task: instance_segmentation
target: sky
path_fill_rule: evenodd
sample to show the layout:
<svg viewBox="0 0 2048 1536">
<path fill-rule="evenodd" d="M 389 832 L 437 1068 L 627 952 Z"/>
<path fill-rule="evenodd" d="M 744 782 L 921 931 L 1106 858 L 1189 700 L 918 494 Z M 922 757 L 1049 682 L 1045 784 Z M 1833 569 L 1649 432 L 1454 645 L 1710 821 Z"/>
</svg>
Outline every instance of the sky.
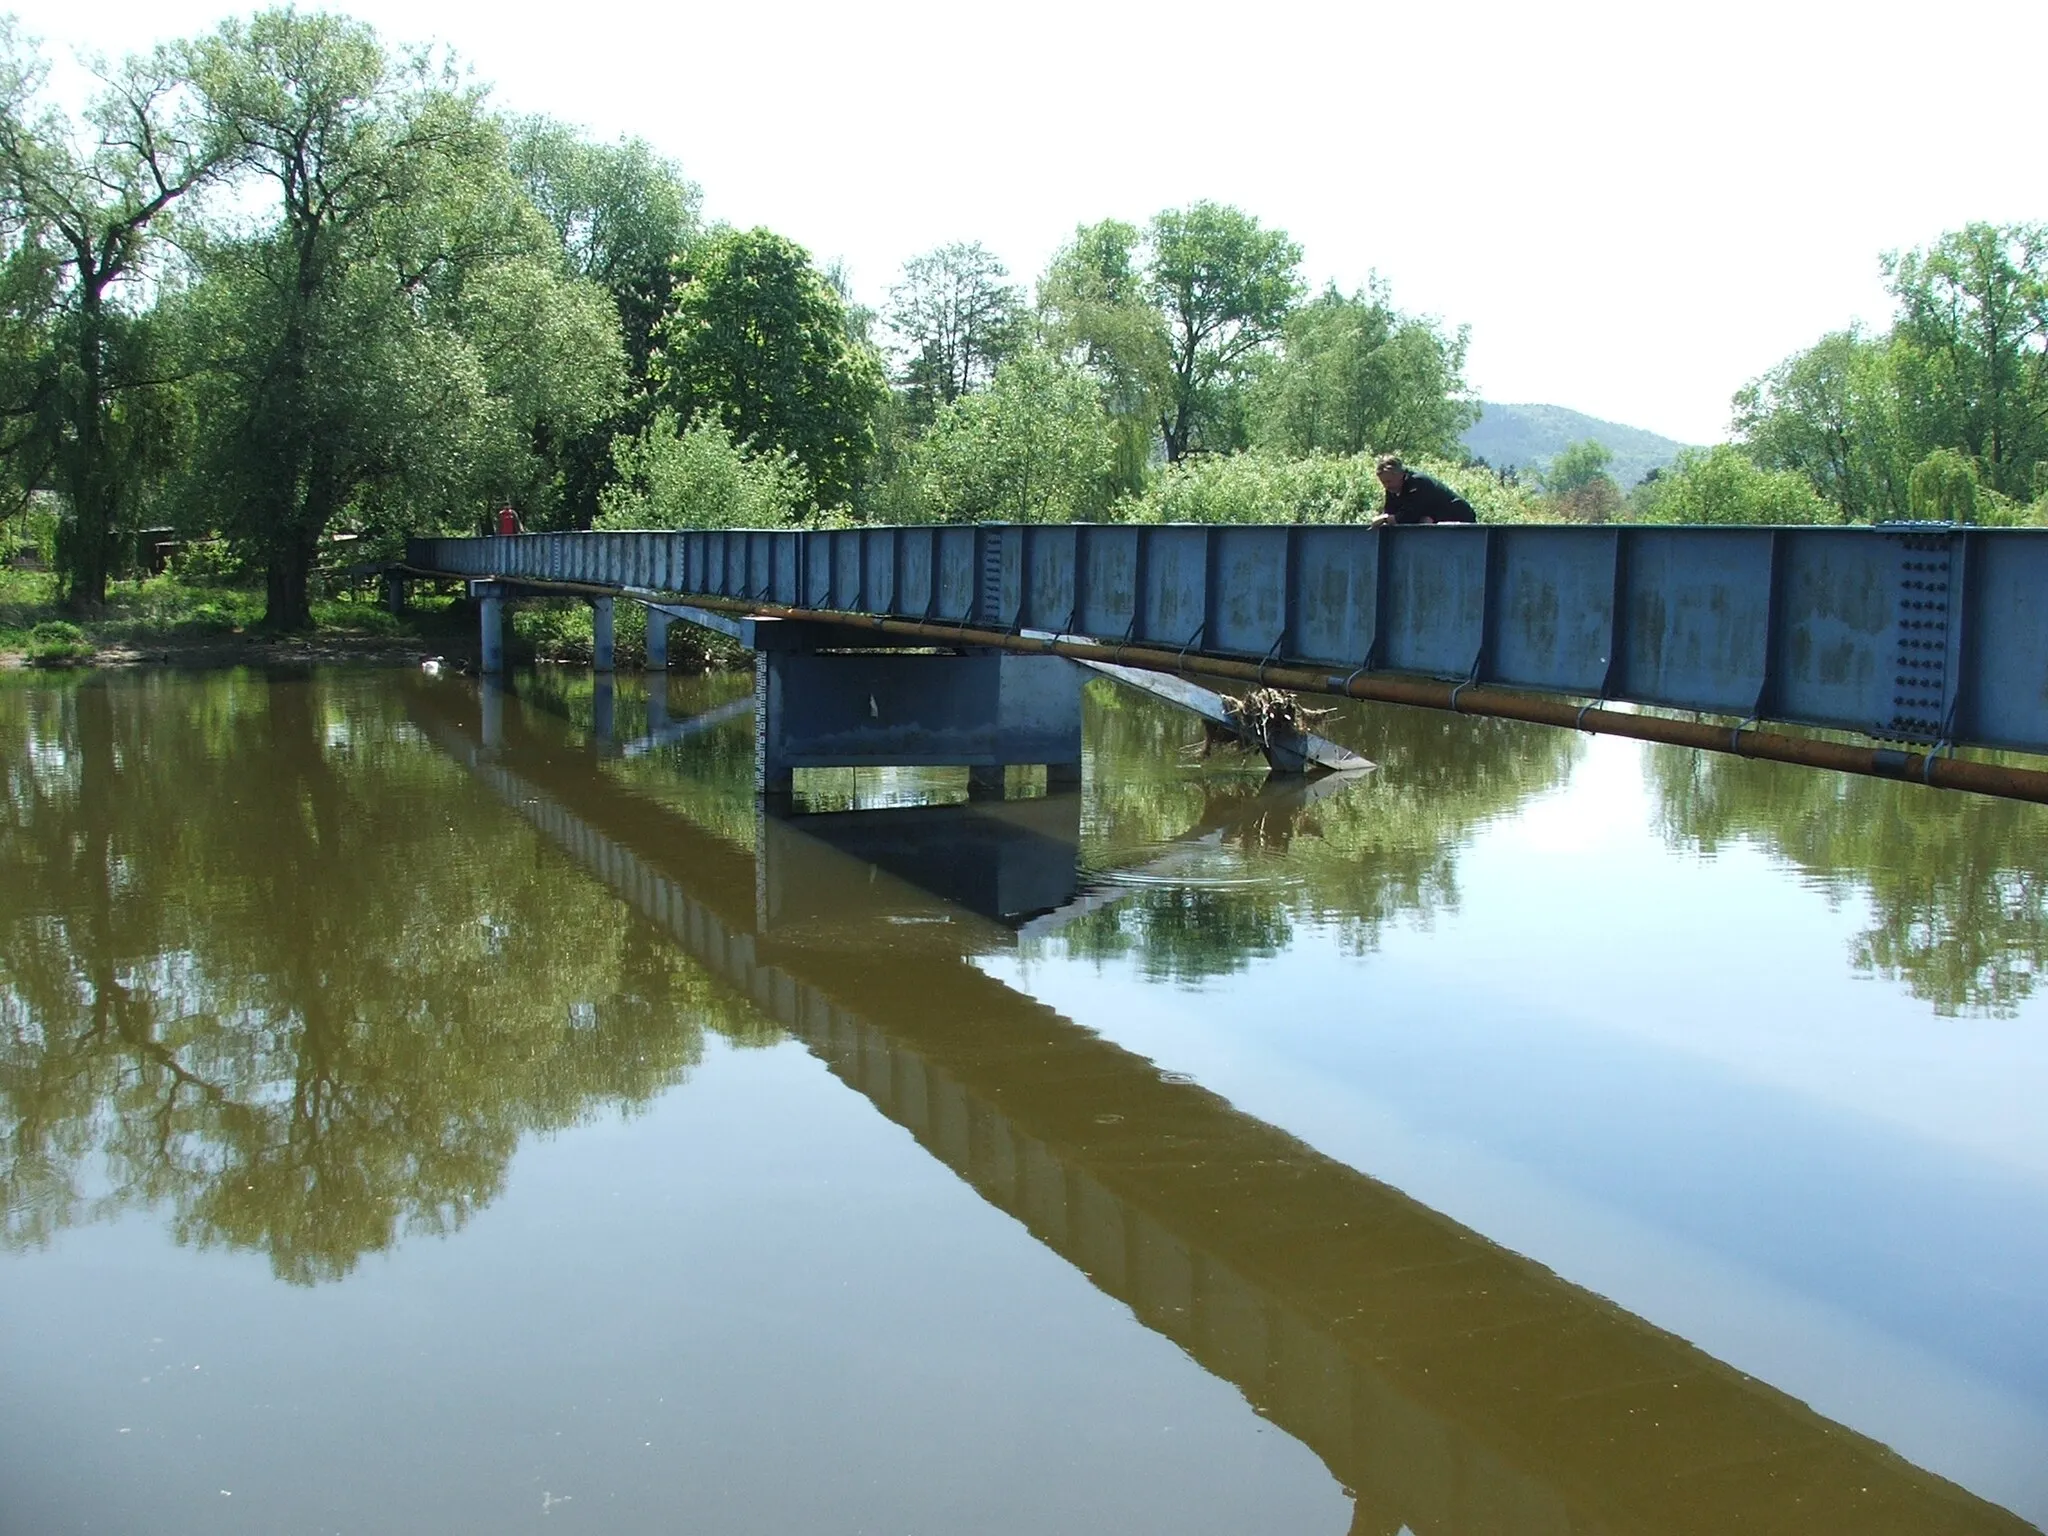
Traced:
<svg viewBox="0 0 2048 1536">
<path fill-rule="evenodd" d="M 2048 220 L 2033 62 L 2048 48 L 2048 6 L 2037 0 L 1959 0 L 1938 9 L 1782 0 L 1679 4 L 1454 0 L 1415 5 L 1043 0 L 1031 6 L 893 1 L 644 7 L 594 0 L 568 10 L 454 0 L 365 0 L 346 8 L 394 41 L 447 43 L 507 109 L 547 113 L 602 137 L 641 136 L 702 186 L 711 219 L 773 228 L 846 265 L 861 299 L 879 304 L 907 259 L 951 240 L 979 240 L 1028 283 L 1078 224 L 1112 216 L 1135 222 L 1202 198 L 1234 204 L 1298 241 L 1310 283 L 1356 288 L 1377 272 L 1402 308 L 1472 328 L 1467 379 L 1484 399 L 1558 404 L 1695 443 L 1727 436 L 1729 395 L 1788 354 L 1853 321 L 1882 328 L 1891 313 L 1879 259 L 1972 221 Z M 55 64 L 83 49 L 114 55 L 210 29 L 231 12 L 214 0 L 27 0 L 15 13 Z"/>
</svg>

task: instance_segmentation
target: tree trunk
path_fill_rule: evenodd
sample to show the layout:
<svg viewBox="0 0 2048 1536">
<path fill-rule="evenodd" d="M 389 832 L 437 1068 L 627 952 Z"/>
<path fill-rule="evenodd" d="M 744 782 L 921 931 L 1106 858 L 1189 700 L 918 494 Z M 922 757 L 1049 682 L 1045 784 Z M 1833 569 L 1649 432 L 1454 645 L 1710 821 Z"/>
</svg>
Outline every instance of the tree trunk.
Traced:
<svg viewBox="0 0 2048 1536">
<path fill-rule="evenodd" d="M 79 380 L 74 415 L 75 437 L 65 453 L 67 490 L 72 514 L 69 538 L 60 541 L 60 566 L 65 576 L 65 606 L 75 612 L 91 612 L 105 604 L 112 561 L 116 489 L 112 481 L 104 430 L 106 384 L 103 328 L 105 319 L 95 274 L 83 272 L 77 358 Z"/>
<path fill-rule="evenodd" d="M 302 631 L 312 628 L 310 609 L 310 578 L 316 540 L 294 537 L 271 547 L 266 563 L 266 608 L 264 623 L 266 628 L 283 631 Z"/>
</svg>

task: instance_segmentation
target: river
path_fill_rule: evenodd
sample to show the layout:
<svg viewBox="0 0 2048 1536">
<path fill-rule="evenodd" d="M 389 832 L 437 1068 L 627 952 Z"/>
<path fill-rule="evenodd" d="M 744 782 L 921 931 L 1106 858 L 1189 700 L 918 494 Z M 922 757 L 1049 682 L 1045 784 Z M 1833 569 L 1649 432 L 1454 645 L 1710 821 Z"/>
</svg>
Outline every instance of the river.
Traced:
<svg viewBox="0 0 2048 1536">
<path fill-rule="evenodd" d="M 967 798 L 964 770 L 809 773 L 788 814 L 756 808 L 746 681 L 717 675 L 607 684 L 552 667 L 496 692 L 466 678 L 361 670 L 0 676 L 0 1532 L 1403 1532 L 2026 1532 L 2048 1520 L 2048 809 L 1391 706 L 1347 706 L 1320 728 L 1377 762 L 1371 774 L 1286 786 L 1154 700 L 1091 683 L 1079 793 L 1016 776 L 1007 799 Z"/>
</svg>

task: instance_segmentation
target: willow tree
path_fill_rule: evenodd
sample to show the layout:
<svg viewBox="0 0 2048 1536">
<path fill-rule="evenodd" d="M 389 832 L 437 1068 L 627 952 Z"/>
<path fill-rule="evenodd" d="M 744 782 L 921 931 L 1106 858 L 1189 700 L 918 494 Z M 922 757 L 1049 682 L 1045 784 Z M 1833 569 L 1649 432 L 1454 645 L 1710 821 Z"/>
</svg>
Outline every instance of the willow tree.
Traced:
<svg viewBox="0 0 2048 1536">
<path fill-rule="evenodd" d="M 148 301 L 167 275 L 163 227 L 176 204 L 217 173 L 222 151 L 193 113 L 176 55 L 167 48 L 106 68 L 80 122 L 38 102 L 45 72 L 9 19 L 0 19 L 0 206 L 7 239 L 5 295 L 16 334 L 0 378 L 0 411 L 13 429 L 4 440 L 24 484 L 49 486 L 65 500 L 57 551 L 67 606 L 86 609 L 102 603 L 124 536 L 132 532 L 148 481 L 166 465 L 175 408 L 164 394 L 175 377 Z"/>
<path fill-rule="evenodd" d="M 493 500 L 537 491 L 519 438 L 578 431 L 612 407 L 622 373 L 617 324 L 600 290 L 559 270 L 555 238 L 512 180 L 501 130 L 477 91 L 458 87 L 452 68 L 423 54 L 392 56 L 366 25 L 331 16 L 275 11 L 228 24 L 190 50 L 191 73 L 212 123 L 251 190 L 269 191 L 270 209 L 204 247 L 199 309 L 212 345 L 214 429 L 199 483 L 226 500 L 219 514 L 230 532 L 259 556 L 267 577 L 267 624 L 294 629 L 310 624 L 310 579 L 325 531 L 346 511 L 392 532 L 470 521 Z"/>
</svg>

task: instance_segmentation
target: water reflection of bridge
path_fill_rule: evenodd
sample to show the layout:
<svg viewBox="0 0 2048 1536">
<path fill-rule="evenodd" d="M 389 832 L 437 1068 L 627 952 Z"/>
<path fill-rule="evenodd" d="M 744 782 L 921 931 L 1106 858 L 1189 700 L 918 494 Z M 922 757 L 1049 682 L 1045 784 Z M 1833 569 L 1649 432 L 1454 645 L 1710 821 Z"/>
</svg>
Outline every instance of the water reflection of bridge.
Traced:
<svg viewBox="0 0 2048 1536">
<path fill-rule="evenodd" d="M 1689 1531 L 2020 1532 L 2031 1528 L 1766 1386 L 1182 1081 L 987 976 L 968 962 L 1020 916 L 1016 907 L 980 921 L 958 907 L 919 897 L 905 886 L 890 899 L 895 923 L 812 922 L 807 916 L 873 910 L 875 866 L 783 822 L 752 857 L 612 782 L 562 730 L 511 705 L 484 747 L 477 696 L 466 688 L 422 686 L 410 700 L 416 722 L 504 801 L 796 1039 L 977 1190 L 1315 1452 L 1357 1500 L 1353 1532 L 1680 1532 Z M 1058 803 L 1027 836 L 1057 843 Z M 805 893 L 802 913 L 764 898 L 769 890 Z"/>
</svg>

